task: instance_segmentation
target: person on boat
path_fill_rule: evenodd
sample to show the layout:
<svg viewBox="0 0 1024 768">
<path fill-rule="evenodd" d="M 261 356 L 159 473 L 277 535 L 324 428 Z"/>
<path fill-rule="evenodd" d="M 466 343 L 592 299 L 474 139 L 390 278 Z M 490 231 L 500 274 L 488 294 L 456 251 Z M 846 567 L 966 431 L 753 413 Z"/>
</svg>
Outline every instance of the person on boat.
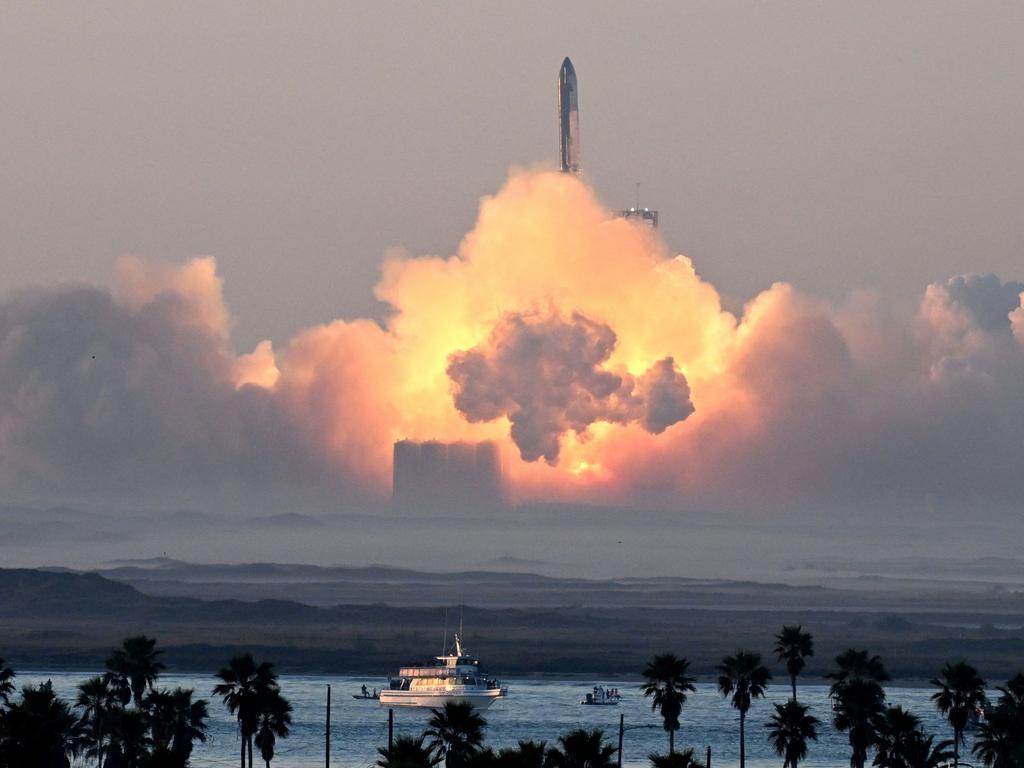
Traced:
<svg viewBox="0 0 1024 768">
<path fill-rule="evenodd" d="M 368 696 L 368 690 L 365 684 L 363 684 L 361 688 L 361 693 L 364 697 Z"/>
</svg>

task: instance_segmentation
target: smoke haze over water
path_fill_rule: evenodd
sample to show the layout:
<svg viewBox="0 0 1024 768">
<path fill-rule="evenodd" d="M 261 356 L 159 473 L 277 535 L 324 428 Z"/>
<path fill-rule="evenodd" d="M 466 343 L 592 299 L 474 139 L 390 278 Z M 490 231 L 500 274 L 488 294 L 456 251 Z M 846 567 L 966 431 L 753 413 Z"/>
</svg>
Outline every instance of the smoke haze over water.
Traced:
<svg viewBox="0 0 1024 768">
<path fill-rule="evenodd" d="M 113 288 L 49 287 L 9 296 L 0 303 L 0 493 L 7 500 L 36 505 L 85 503 L 119 508 L 247 510 L 251 512 L 368 510 L 388 502 L 393 444 L 398 440 L 497 441 L 505 478 L 514 501 L 596 503 L 675 510 L 683 517 L 697 510 L 770 518 L 780 509 L 804 511 L 820 519 L 852 509 L 905 510 L 919 517 L 942 514 L 1016 520 L 1024 488 L 1021 458 L 1024 441 L 1024 284 L 969 274 L 924 287 L 918 310 L 908 318 L 861 294 L 836 307 L 777 282 L 748 303 L 739 317 L 723 310 L 718 294 L 685 256 L 672 256 L 655 233 L 613 216 L 577 178 L 547 172 L 519 172 L 481 204 L 478 221 L 452 258 L 389 256 L 376 295 L 391 308 L 386 322 L 335 321 L 308 328 L 278 350 L 268 342 L 238 356 L 230 343 L 231 322 L 212 257 L 173 267 L 130 258 L 119 261 Z"/>
</svg>

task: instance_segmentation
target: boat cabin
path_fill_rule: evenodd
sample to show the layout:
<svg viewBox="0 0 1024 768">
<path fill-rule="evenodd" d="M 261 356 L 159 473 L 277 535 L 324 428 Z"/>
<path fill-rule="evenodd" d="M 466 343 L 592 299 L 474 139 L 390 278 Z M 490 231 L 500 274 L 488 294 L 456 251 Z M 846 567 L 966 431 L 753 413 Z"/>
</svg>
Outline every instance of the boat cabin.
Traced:
<svg viewBox="0 0 1024 768">
<path fill-rule="evenodd" d="M 455 686 L 483 686 L 490 688 L 499 686 L 497 681 L 482 676 L 480 670 L 480 661 L 463 650 L 458 635 L 455 635 L 455 653 L 435 657 L 435 664 L 400 667 L 398 676 L 390 679 L 390 690 L 429 690 L 446 689 Z"/>
</svg>

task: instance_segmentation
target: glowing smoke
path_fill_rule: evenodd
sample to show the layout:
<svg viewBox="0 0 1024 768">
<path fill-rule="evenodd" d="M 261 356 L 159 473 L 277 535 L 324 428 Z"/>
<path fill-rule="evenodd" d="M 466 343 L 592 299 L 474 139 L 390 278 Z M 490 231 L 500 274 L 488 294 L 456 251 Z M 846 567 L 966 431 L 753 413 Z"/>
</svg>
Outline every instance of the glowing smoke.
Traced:
<svg viewBox="0 0 1024 768">
<path fill-rule="evenodd" d="M 614 372 L 602 368 L 614 350 L 617 338 L 611 328 L 575 313 L 569 321 L 554 314 L 547 316 L 518 313 L 503 316 L 484 345 L 452 355 L 447 371 L 455 385 L 454 405 L 470 422 L 486 422 L 506 417 L 511 425 L 510 434 L 524 460 L 533 461 L 542 457 L 553 465 L 558 458 L 560 438 L 570 430 L 583 437 L 594 422 L 625 424 L 641 422 L 646 430 L 658 435 L 673 424 L 685 419 L 693 410 L 685 377 L 675 369 L 672 358 L 660 359 L 638 381 L 625 370 Z"/>
<path fill-rule="evenodd" d="M 8 499 L 54 502 L 83 500 L 166 506 L 204 503 L 246 508 L 301 504 L 332 509 L 388 497 L 394 441 L 494 441 L 502 448 L 505 478 L 515 499 L 557 499 L 687 506 L 716 504 L 824 507 L 851 499 L 899 506 L 938 496 L 991 509 L 1011 509 L 1024 491 L 1019 465 L 1024 422 L 1024 285 L 971 275 L 928 287 L 916 316 L 904 319 L 864 296 L 836 308 L 778 283 L 751 301 L 739 318 L 722 310 L 717 293 L 682 255 L 671 258 L 655 233 L 609 214 L 578 179 L 559 173 L 521 173 L 481 204 L 479 220 L 452 258 L 390 256 L 376 293 L 392 309 L 383 326 L 369 320 L 337 321 L 304 330 L 278 351 L 267 342 L 240 356 L 229 347 L 230 320 L 212 258 L 172 268 L 129 259 L 119 263 L 115 291 L 84 288 L 37 291 L 0 302 L 0 489 Z"/>
</svg>

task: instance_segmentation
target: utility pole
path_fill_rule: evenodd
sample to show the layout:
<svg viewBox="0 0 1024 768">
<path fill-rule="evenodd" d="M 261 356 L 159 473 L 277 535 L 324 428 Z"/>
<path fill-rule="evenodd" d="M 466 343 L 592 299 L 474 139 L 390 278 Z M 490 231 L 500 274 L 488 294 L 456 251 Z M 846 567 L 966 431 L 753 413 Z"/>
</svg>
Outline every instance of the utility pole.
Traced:
<svg viewBox="0 0 1024 768">
<path fill-rule="evenodd" d="M 325 743 L 325 768 L 330 768 L 330 749 L 331 727 L 331 686 L 327 685 L 327 703 L 326 720 Z"/>
<path fill-rule="evenodd" d="M 618 741 L 617 764 L 618 768 L 622 768 L 622 762 L 623 758 L 622 755 L 624 731 L 624 714 L 620 714 Z"/>
<path fill-rule="evenodd" d="M 629 731 L 641 729 L 660 728 L 660 726 L 649 724 L 636 724 L 626 727 L 624 723 L 624 714 L 620 714 L 619 731 L 618 768 L 622 768 L 622 760 L 623 740 L 625 731 Z"/>
</svg>

